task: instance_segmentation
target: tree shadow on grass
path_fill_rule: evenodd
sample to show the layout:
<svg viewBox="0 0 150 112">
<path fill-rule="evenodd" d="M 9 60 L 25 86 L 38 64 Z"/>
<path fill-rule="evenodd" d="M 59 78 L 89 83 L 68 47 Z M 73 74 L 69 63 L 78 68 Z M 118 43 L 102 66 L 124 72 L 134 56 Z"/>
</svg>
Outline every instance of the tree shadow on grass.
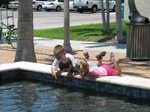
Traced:
<svg viewBox="0 0 150 112">
<path fill-rule="evenodd" d="M 73 33 L 76 33 L 78 35 L 82 35 L 87 34 L 92 32 L 93 32 L 93 33 L 98 31 L 96 30 L 101 30 L 97 28 L 84 28 L 82 29 L 71 29 L 72 34 Z"/>
<path fill-rule="evenodd" d="M 98 42 L 104 42 L 109 41 L 113 36 L 114 38 L 115 34 L 111 28 L 110 31 L 111 32 L 105 32 L 100 28 L 96 28 L 92 27 L 94 28 L 89 27 L 91 28 L 86 27 L 88 28 L 78 29 L 74 29 L 70 31 L 74 33 L 75 33 L 81 37 L 82 35 L 82 38 L 89 38 L 89 41 L 91 36 L 91 41 L 93 37 L 94 39 L 94 37 L 98 39 L 95 40 Z"/>
<path fill-rule="evenodd" d="M 94 36 L 94 33 L 99 31 L 101 33 L 99 34 L 103 36 L 106 35 L 114 35 L 115 33 L 114 34 L 113 29 L 110 29 L 110 32 L 104 32 L 103 29 L 97 27 L 96 29 L 96 27 L 92 27 L 92 29 L 90 26 L 90 28 L 86 27 L 85 27 L 81 29 L 71 29 L 71 32 L 79 34 L 79 35 L 89 33 L 90 32 L 91 33 L 92 31 Z M 90 36 L 89 34 L 88 36 Z"/>
</svg>

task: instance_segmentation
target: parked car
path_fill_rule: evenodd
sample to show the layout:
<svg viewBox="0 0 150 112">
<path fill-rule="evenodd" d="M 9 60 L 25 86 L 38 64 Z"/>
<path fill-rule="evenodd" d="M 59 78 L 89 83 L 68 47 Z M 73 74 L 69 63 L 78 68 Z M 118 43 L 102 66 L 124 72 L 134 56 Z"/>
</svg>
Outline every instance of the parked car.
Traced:
<svg viewBox="0 0 150 112">
<path fill-rule="evenodd" d="M 64 9 L 64 0 L 48 0 L 48 2 L 44 2 L 44 5 L 42 6 L 44 10 L 48 11 L 53 10 L 60 11 Z M 69 0 L 69 10 L 76 10 L 74 7 L 74 0 Z"/>
<path fill-rule="evenodd" d="M 45 2 L 49 0 L 33 0 L 33 9 L 37 10 L 38 11 L 42 11 L 42 6 L 44 3 Z"/>
<path fill-rule="evenodd" d="M 11 8 L 16 9 L 17 9 L 19 4 L 19 1 L 17 0 L 11 0 L 9 3 L 8 8 L 13 9 Z"/>
<path fill-rule="evenodd" d="M 115 11 L 116 5 L 116 0 L 109 0 L 109 9 L 113 11 Z M 105 7 L 103 8 L 106 9 L 106 0 L 104 0 Z"/>
<path fill-rule="evenodd" d="M 49 1 L 45 2 L 44 3 L 42 6 L 43 9 L 47 11 L 54 10 L 58 11 L 58 12 L 62 10 L 63 8 L 63 4 L 64 0 L 47 0 Z"/>
<path fill-rule="evenodd" d="M 44 3 L 45 2 L 49 0 L 33 0 L 32 4 L 33 2 L 33 9 L 38 10 L 36 11 L 41 11 L 42 10 L 42 6 Z M 9 2 L 8 8 L 12 8 L 17 9 L 19 4 L 19 0 L 13 0 Z"/>
<path fill-rule="evenodd" d="M 74 0 L 69 0 L 69 10 L 76 10 L 74 7 Z M 64 5 L 63 3 L 63 7 L 64 9 Z"/>
<path fill-rule="evenodd" d="M 69 0 L 69 10 L 76 10 L 74 7 L 74 0 Z"/>
<path fill-rule="evenodd" d="M 101 10 L 101 5 L 99 4 L 101 4 L 100 0 L 74 0 L 74 8 L 76 8 L 78 12 L 83 13 L 85 11 L 89 10 L 93 13 L 95 13 L 99 10 Z M 109 0 L 109 9 L 115 11 L 116 1 L 114 0 Z M 106 8 L 106 0 L 103 0 L 104 8 L 105 10 Z"/>
</svg>

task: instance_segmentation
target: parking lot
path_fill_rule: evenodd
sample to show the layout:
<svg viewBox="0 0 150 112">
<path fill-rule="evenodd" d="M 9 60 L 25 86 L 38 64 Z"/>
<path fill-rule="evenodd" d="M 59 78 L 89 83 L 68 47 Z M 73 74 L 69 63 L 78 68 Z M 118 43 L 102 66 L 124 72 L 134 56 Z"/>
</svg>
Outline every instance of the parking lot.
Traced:
<svg viewBox="0 0 150 112">
<path fill-rule="evenodd" d="M 50 28 L 63 27 L 64 23 L 64 12 L 62 11 L 60 12 L 52 11 L 48 12 L 44 11 L 37 12 L 39 11 L 33 11 L 34 18 L 33 16 L 34 22 L 34 29 L 41 29 Z M 102 23 L 102 19 L 101 12 L 95 13 L 88 12 L 80 13 L 79 13 L 75 11 L 70 11 L 70 26 L 72 26 L 84 24 L 98 23 Z M 17 27 L 18 14 L 18 11 L 13 11 L 14 15 L 14 23 Z M 110 21 L 112 22 L 116 21 L 115 14 L 115 12 L 110 12 Z M 8 14 L 9 16 L 12 15 L 12 11 L 10 10 L 8 10 Z M 2 16 L 5 17 L 6 15 L 5 11 L 3 11 Z M 4 20 L 3 18 L 3 22 L 6 22 L 5 18 Z M 10 23 L 11 25 L 11 21 L 10 19 Z"/>
</svg>

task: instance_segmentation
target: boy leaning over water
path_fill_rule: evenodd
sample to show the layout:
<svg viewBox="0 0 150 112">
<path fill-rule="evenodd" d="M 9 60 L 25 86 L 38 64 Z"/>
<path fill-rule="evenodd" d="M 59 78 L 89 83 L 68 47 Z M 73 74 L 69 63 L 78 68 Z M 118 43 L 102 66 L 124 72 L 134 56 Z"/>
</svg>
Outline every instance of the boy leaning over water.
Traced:
<svg viewBox="0 0 150 112">
<path fill-rule="evenodd" d="M 60 70 L 63 72 L 68 72 L 67 76 L 71 77 L 75 77 L 73 76 L 79 74 L 78 70 L 73 66 L 71 60 L 68 58 L 64 58 L 60 61 L 59 66 Z"/>
<path fill-rule="evenodd" d="M 64 59 L 65 58 L 69 58 L 71 60 L 72 64 L 72 66 L 75 66 L 76 62 L 75 58 L 70 54 L 65 52 L 64 47 L 61 45 L 56 45 L 53 50 L 53 53 L 55 57 L 55 59 L 52 64 L 51 70 L 53 78 L 54 76 L 56 80 L 57 79 L 57 75 L 60 75 L 62 71 L 59 69 L 59 65 L 60 61 Z"/>
</svg>

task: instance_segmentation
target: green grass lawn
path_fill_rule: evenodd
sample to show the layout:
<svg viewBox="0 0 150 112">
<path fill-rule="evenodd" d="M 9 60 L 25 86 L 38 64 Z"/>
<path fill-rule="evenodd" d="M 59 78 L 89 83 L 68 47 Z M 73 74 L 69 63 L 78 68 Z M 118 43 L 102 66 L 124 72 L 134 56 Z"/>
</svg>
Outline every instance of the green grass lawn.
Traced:
<svg viewBox="0 0 150 112">
<path fill-rule="evenodd" d="M 116 23 L 114 22 L 112 23 L 110 23 L 110 32 L 105 32 L 104 33 L 102 24 L 91 24 L 76 26 L 71 26 L 70 29 L 70 40 L 75 40 L 86 41 L 101 42 L 105 42 L 107 39 L 107 37 L 114 37 L 116 34 Z M 62 26 L 61 28 L 57 28 L 45 29 L 34 30 L 34 36 L 37 37 L 41 37 L 55 39 L 64 39 L 64 29 Z M 126 34 L 126 23 L 124 22 L 122 23 L 123 29 L 123 36 L 127 35 Z"/>
</svg>

